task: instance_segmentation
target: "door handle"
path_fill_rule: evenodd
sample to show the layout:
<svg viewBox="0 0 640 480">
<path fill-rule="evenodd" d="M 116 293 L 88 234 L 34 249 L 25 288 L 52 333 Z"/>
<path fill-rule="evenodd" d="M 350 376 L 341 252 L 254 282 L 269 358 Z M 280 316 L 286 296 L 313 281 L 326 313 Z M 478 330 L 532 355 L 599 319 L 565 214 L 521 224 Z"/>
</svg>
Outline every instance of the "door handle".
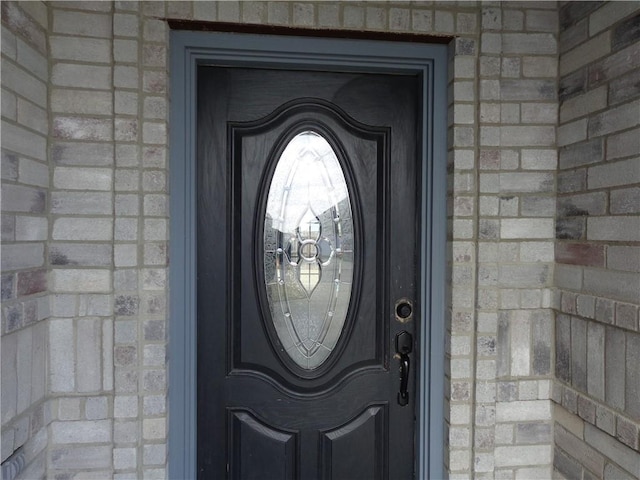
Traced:
<svg viewBox="0 0 640 480">
<path fill-rule="evenodd" d="M 397 397 L 399 405 L 406 406 L 409 400 L 408 391 L 408 387 L 410 367 L 410 359 L 409 354 L 412 350 L 413 342 L 411 334 L 406 331 L 402 331 L 396 335 L 396 351 L 400 358 L 400 389 Z"/>
</svg>

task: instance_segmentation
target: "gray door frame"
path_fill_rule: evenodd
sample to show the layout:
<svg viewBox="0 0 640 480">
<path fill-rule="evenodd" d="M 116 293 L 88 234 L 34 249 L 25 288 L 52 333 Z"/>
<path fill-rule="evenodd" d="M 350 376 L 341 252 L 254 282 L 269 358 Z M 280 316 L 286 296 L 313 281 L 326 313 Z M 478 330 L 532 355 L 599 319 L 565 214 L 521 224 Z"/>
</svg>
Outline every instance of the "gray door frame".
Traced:
<svg viewBox="0 0 640 480">
<path fill-rule="evenodd" d="M 366 40 L 181 31 L 172 31 L 170 39 L 171 54 L 170 67 L 170 249 L 169 388 L 168 399 L 169 433 L 168 444 L 169 478 L 196 479 L 196 274 L 196 122 L 196 95 L 197 65 L 209 63 L 224 66 L 258 66 L 262 67 L 420 74 L 422 81 L 422 138 L 422 240 L 421 293 L 422 316 L 420 320 L 421 352 L 416 385 L 420 386 L 417 397 L 417 478 L 444 478 L 444 345 L 446 208 L 447 46 L 422 43 L 389 42 Z"/>
</svg>

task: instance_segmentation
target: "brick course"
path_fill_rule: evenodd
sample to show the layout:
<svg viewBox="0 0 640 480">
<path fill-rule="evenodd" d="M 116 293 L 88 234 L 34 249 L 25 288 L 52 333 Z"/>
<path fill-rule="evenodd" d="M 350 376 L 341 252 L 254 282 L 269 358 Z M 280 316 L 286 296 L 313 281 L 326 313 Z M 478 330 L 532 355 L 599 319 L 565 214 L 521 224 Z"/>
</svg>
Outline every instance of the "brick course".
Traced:
<svg viewBox="0 0 640 480">
<path fill-rule="evenodd" d="M 638 89 L 637 6 L 594 2 L 544 3 L 447 3 L 245 2 L 2 2 L 3 121 L 3 248 L 13 253 L 3 266 L 3 461 L 20 444 L 37 445 L 25 475 L 46 470 L 48 476 L 70 476 L 81 471 L 99 478 L 164 478 L 167 452 L 166 393 L 168 194 L 167 188 L 168 34 L 165 18 L 456 35 L 450 62 L 449 242 L 451 283 L 448 302 L 445 414 L 449 448 L 445 460 L 451 478 L 550 478 L 551 463 L 561 475 L 606 478 L 634 474 L 628 451 L 638 452 L 638 420 L 634 389 L 639 323 L 636 285 L 639 281 L 637 221 Z M 4 388 L 30 371 L 35 382 L 30 391 Z M 51 427 L 26 436 L 22 434 L 24 422 Z M 48 354 L 48 393 L 38 365 L 42 363 Z M 49 335 L 48 349 L 42 342 L 38 328 Z M 626 374 L 609 371 L 614 360 Z M 43 410 L 55 412 L 40 422 Z M 48 443 L 48 460 L 41 454 Z"/>
<path fill-rule="evenodd" d="M 628 400 L 637 396 L 634 392 L 638 368 L 634 353 L 629 357 L 627 346 L 636 344 L 638 336 L 637 314 L 640 288 L 638 245 L 640 228 L 635 196 L 639 181 L 637 156 L 640 151 L 635 128 L 640 120 L 639 91 L 632 84 L 639 71 L 635 59 L 640 44 L 631 32 L 638 13 L 637 5 L 614 2 L 596 3 L 577 2 L 560 7 L 560 16 L 575 24 L 561 37 L 560 82 L 564 94 L 560 108 L 560 129 L 567 132 L 560 154 L 560 176 L 567 179 L 559 187 L 557 224 L 564 227 L 557 229 L 556 263 L 575 266 L 572 275 L 582 281 L 571 281 L 556 268 L 556 282 L 559 292 L 556 344 L 557 402 L 577 416 L 580 430 L 571 435 L 557 426 L 555 470 L 568 478 L 582 475 L 597 478 L 634 478 L 640 473 L 637 431 L 640 420 L 635 404 L 627 405 Z M 587 325 L 586 345 L 581 330 Z M 579 230 L 570 231 L 570 224 L 580 225 Z M 576 130 L 576 118 L 580 119 L 580 134 Z"/>
</svg>

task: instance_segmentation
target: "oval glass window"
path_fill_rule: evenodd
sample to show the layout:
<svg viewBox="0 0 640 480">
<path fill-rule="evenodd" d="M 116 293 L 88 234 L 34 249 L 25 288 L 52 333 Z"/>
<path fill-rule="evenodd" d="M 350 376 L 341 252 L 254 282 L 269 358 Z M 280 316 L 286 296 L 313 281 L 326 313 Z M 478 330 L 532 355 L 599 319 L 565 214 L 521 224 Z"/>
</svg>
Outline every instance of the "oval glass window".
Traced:
<svg viewBox="0 0 640 480">
<path fill-rule="evenodd" d="M 320 366 L 329 356 L 335 347 L 343 330 L 350 298 L 353 275 L 353 221 L 349 193 L 344 174 L 333 149 L 325 138 L 313 131 L 304 131 L 291 139 L 278 160 L 268 193 L 264 233 L 264 266 L 266 290 L 272 321 L 282 346 L 290 358 L 303 369 L 312 370 Z"/>
</svg>

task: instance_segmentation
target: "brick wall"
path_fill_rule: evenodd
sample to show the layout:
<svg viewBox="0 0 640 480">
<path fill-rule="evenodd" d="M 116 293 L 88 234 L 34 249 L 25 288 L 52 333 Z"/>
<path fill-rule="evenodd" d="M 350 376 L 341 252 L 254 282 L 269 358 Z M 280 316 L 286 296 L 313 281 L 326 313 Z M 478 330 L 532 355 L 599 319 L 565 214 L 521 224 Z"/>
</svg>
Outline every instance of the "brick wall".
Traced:
<svg viewBox="0 0 640 480">
<path fill-rule="evenodd" d="M 632 282 L 638 280 L 638 231 L 637 127 L 632 127 L 638 105 L 637 79 L 630 67 L 638 64 L 637 17 L 629 5 L 571 2 L 560 9 L 561 37 L 556 2 L 115 2 L 3 3 L 2 73 L 3 157 L 3 337 L 3 459 L 25 440 L 26 422 L 40 451 L 48 444 L 48 477 L 72 478 L 80 472 L 104 478 L 163 478 L 166 473 L 167 376 L 166 372 L 168 199 L 167 185 L 168 31 L 164 18 L 452 35 L 449 75 L 449 278 L 446 350 L 446 466 L 451 478 L 550 478 L 555 420 L 556 465 L 586 465 L 587 472 L 614 477 L 631 466 L 637 452 L 638 427 L 631 385 L 637 384 L 637 304 Z M 19 412 L 26 399 L 19 386 L 32 376 L 44 392 L 30 393 L 30 406 Z M 623 383 L 607 382 L 605 365 L 627 365 Z M 41 325 L 47 357 L 25 353 L 40 341 L 36 328 Z M 32 366 L 48 358 L 49 370 L 40 382 Z M 5 395 L 15 399 L 16 410 L 5 407 Z M 31 468 L 45 470 L 42 454 Z M 41 322 L 27 327 L 34 311 Z M 555 347 L 553 309 L 558 310 Z M 588 462 L 603 457 L 601 470 Z M 556 474 L 575 475 L 561 466 Z M 558 112 L 558 87 L 563 103 Z"/>
<path fill-rule="evenodd" d="M 556 383 L 553 396 L 556 403 L 555 453 L 554 464 L 556 471 L 568 478 L 626 478 L 640 478 L 640 337 L 638 313 L 640 302 L 640 8 L 637 2 L 568 2 L 560 8 L 560 103 L 558 138 L 559 152 L 558 197 L 555 258 L 557 263 L 555 281 L 557 287 L 556 350 Z"/>
<path fill-rule="evenodd" d="M 114 412 L 113 375 L 114 301 L 113 290 L 115 240 L 115 131 L 113 79 L 113 5 L 109 2 L 55 2 L 50 5 L 50 32 L 49 36 L 51 69 L 50 86 L 50 158 L 52 170 L 50 219 L 52 227 L 48 250 L 52 299 L 51 303 L 49 371 L 52 417 L 48 467 L 48 476 L 64 476 L 74 471 L 92 472 L 95 477 L 111 478 L 112 474 Z"/>
<path fill-rule="evenodd" d="M 47 158 L 48 113 L 47 108 L 49 67 L 47 46 L 48 16 L 47 8 L 41 1 L 21 5 L 2 2 L 2 275 L 1 279 L 2 313 L 1 405 L 2 409 L 2 460 L 19 458 L 25 465 L 24 474 L 34 479 L 43 476 L 45 469 L 45 449 L 48 440 L 47 427 L 49 420 L 46 385 L 47 320 L 49 316 L 49 292 L 46 263 L 46 244 L 49 229 L 48 214 L 50 174 Z"/>
</svg>

